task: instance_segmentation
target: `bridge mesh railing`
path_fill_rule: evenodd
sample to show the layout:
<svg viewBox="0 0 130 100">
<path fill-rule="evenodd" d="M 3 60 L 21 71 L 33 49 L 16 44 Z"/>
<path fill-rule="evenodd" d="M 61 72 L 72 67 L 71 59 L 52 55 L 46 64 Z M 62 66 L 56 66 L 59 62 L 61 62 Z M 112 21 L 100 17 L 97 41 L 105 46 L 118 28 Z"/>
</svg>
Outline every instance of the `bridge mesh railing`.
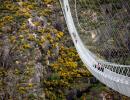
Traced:
<svg viewBox="0 0 130 100">
<path fill-rule="evenodd" d="M 72 0 L 61 0 L 61 5 L 62 3 L 63 9 L 63 11 L 67 24 L 70 34 L 71 35 L 76 48 L 82 60 L 87 67 L 88 65 L 88 68 L 93 75 L 98 79 L 109 87 L 127 96 L 130 96 L 130 75 L 129 77 L 130 70 L 130 66 L 126 64 L 123 65 L 106 61 L 99 59 L 101 58 L 97 59 L 98 58 L 94 54 L 99 55 L 93 51 L 89 46 L 91 46 L 90 44 L 86 45 L 87 47 L 87 49 L 85 49 L 85 44 L 84 46 L 80 39 L 78 35 L 79 33 L 80 32 L 80 35 L 86 33 L 88 34 L 88 31 L 85 30 L 82 34 L 81 30 L 80 25 L 79 27 L 78 22 L 75 16 L 75 12 L 72 12 L 74 10 L 72 7 L 73 7 Z M 97 51 L 98 46 L 94 45 L 94 46 Z M 72 19 L 71 13 L 74 14 L 73 15 L 73 19 Z M 84 34 L 82 37 L 80 36 L 82 39 L 83 41 Z M 71 10 L 72 10 L 71 12 L 70 14 L 70 7 L 71 5 Z M 73 21 L 74 19 L 75 24 L 75 25 L 74 25 Z M 77 30 L 78 29 L 79 32 L 77 32 Z M 76 27 L 75 29 L 75 26 L 76 25 L 77 29 Z M 104 48 L 100 49 L 103 50 L 103 49 Z M 68 2 L 68 1 L 69 1 L 69 5 Z M 121 63 L 123 62 L 118 62 Z M 62 2 L 63 1 L 63 5 Z M 90 39 L 91 41 L 91 38 Z M 88 43 L 88 40 L 87 41 Z M 88 49 L 89 47 L 89 50 Z M 90 52 L 91 51 L 93 52 Z"/>
<path fill-rule="evenodd" d="M 98 64 L 94 65 L 93 66 L 93 67 L 102 72 L 104 72 L 105 68 L 106 69 L 115 73 L 118 74 L 125 76 L 130 77 L 130 67 L 128 66 L 112 65 L 114 64 L 103 62 L 104 61 L 99 61 Z"/>
<path fill-rule="evenodd" d="M 130 5 L 130 0 L 69 0 L 70 8 L 76 27 L 79 32 L 81 38 L 87 48 L 92 52 L 97 55 L 98 58 L 108 62 L 119 64 L 128 65 L 130 65 Z"/>
</svg>

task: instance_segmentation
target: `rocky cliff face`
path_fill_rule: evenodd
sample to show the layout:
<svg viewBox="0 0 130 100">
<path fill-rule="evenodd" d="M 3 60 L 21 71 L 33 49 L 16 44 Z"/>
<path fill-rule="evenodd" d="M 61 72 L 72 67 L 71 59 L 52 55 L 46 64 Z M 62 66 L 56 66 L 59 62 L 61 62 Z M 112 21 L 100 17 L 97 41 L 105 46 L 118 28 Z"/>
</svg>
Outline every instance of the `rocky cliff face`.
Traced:
<svg viewBox="0 0 130 100">
<path fill-rule="evenodd" d="M 40 1 L 42 0 L 34 1 L 25 0 L 17 1 L 10 1 L 6 0 L 2 2 L 1 1 L 0 11 L 1 13 L 0 18 L 1 16 L 0 23 L 0 55 L 0 99 L 3 100 L 14 99 L 12 100 L 36 99 L 40 99 L 44 100 L 45 99 L 44 88 L 42 82 L 42 80 L 46 78 L 48 75 L 49 70 L 48 66 L 50 62 L 49 62 L 48 58 L 52 56 L 49 56 L 48 52 L 51 51 L 55 52 L 55 56 L 54 57 L 58 56 L 58 46 L 57 42 L 58 42 L 62 35 L 51 25 L 49 24 L 48 19 L 48 18 L 52 12 L 52 8 L 46 7 L 49 5 L 53 5 L 54 2 L 50 0 L 48 1 Z"/>
<path fill-rule="evenodd" d="M 94 78 L 91 75 L 86 68 L 82 63 L 73 45 L 71 38 L 68 33 L 62 13 L 58 1 L 50 0 L 19 0 L 21 1 L 13 0 L 5 0 L 1 2 L 0 9 L 0 14 L 1 12 L 0 19 L 0 99 L 3 100 L 10 100 L 8 99 L 15 100 L 46 100 L 68 99 L 66 100 L 75 99 L 93 99 L 97 98 L 101 99 L 105 96 L 111 94 L 106 92 L 101 92 L 105 90 L 108 91 L 105 86 L 98 84 L 98 81 Z"/>
</svg>

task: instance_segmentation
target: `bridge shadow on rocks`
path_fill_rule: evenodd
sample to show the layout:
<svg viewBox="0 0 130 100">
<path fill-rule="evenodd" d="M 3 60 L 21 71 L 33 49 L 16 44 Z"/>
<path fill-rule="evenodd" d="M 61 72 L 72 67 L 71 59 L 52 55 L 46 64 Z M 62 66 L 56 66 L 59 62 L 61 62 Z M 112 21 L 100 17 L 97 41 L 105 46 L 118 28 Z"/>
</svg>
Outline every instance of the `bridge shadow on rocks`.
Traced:
<svg viewBox="0 0 130 100">
<path fill-rule="evenodd" d="M 86 81 L 87 79 L 86 84 L 84 81 L 84 85 L 83 87 L 81 82 L 81 85 L 79 82 L 79 88 L 75 87 L 74 89 L 69 89 L 69 91 L 66 97 L 67 100 L 75 100 L 76 97 L 78 99 L 82 97 L 84 93 L 87 94 L 89 94 L 91 92 L 91 88 L 93 88 L 94 83 L 95 85 L 99 83 L 99 81 L 94 77 L 88 77 L 90 78 L 85 78 Z M 82 82 L 83 82 L 83 81 L 82 80 Z"/>
</svg>

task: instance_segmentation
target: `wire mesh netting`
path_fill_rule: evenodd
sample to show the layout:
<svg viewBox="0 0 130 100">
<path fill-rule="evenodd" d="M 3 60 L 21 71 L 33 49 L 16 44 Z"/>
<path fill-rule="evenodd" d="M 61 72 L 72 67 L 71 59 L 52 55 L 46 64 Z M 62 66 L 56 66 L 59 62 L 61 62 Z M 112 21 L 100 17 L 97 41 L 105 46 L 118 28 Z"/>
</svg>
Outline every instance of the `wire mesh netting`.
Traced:
<svg viewBox="0 0 130 100">
<path fill-rule="evenodd" d="M 82 40 L 85 46 L 99 58 L 109 62 L 126 65 L 130 65 L 130 5 L 130 0 L 69 0 L 70 7 L 74 22 Z"/>
</svg>

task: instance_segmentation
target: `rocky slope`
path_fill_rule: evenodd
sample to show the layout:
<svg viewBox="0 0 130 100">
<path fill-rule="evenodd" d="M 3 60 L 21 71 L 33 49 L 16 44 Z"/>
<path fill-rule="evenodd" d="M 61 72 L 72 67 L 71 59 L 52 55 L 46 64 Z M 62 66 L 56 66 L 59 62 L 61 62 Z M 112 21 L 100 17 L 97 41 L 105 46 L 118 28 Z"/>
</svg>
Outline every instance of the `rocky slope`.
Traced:
<svg viewBox="0 0 130 100">
<path fill-rule="evenodd" d="M 108 97 L 115 98 L 112 100 L 116 100 L 117 97 L 113 97 L 113 93 L 107 88 L 98 82 L 89 72 L 83 64 L 80 59 L 74 47 L 69 34 L 68 33 L 61 9 L 58 1 L 48 0 L 3 0 L 5 1 L 0 1 L 1 5 L 0 6 L 0 14 L 1 12 L 0 19 L 0 99 L 3 100 L 72 100 L 76 99 L 87 100 L 94 100 L 92 99 L 101 100 L 104 98 Z"/>
</svg>

